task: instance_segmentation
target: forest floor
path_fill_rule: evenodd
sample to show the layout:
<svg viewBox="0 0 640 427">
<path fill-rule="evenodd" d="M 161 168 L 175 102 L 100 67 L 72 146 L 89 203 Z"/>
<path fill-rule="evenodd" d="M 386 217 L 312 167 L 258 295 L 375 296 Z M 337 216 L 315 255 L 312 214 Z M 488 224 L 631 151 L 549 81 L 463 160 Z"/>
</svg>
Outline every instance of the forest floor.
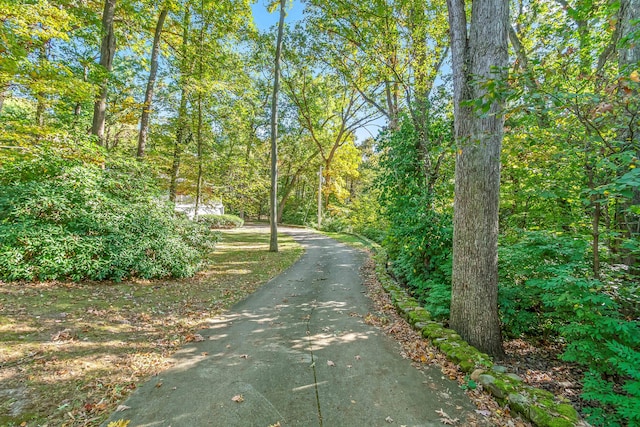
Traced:
<svg viewBox="0 0 640 427">
<path fill-rule="evenodd" d="M 487 417 L 492 424 L 498 426 L 514 427 L 531 426 L 529 422 L 521 419 L 516 413 L 513 418 L 508 406 L 502 406 L 487 393 L 483 392 L 480 387 L 469 381 L 469 376 L 460 370 L 456 364 L 451 362 L 407 323 L 397 312 L 389 296 L 376 279 L 374 262 L 370 258 L 362 269 L 369 296 L 374 301 L 375 311 L 369 315 L 366 321 L 380 327 L 402 345 L 405 357 L 411 359 L 418 367 L 422 364 L 435 364 L 440 366 L 443 374 L 458 382 L 461 388 L 465 389 L 478 408 L 477 412 Z M 541 342 L 536 345 L 523 339 L 515 339 L 504 342 L 506 358 L 495 363 L 520 376 L 527 385 L 547 390 L 570 401 L 578 411 L 586 404 L 580 397 L 582 372 L 577 365 L 562 361 L 558 358 L 562 351 L 561 346 L 548 342 Z"/>
<path fill-rule="evenodd" d="M 289 237 L 280 238 L 280 255 L 267 252 L 269 234 L 238 230 L 224 233 L 224 238 L 210 258 L 210 266 L 191 279 L 159 281 L 138 280 L 119 283 L 0 283 L 0 426 L 98 426 L 138 384 L 169 366 L 168 358 L 184 343 L 201 339 L 197 332 L 214 317 L 254 291 L 263 283 L 289 266 L 301 255 L 302 249 Z M 375 278 L 373 262 L 369 259 L 361 269 L 369 295 L 374 305 L 372 312 L 364 317 L 365 322 L 378 327 L 402 344 L 404 357 L 412 360 L 417 368 L 426 365 L 438 365 L 444 376 L 456 380 L 477 405 L 477 413 L 493 425 L 515 427 L 530 426 L 526 421 L 512 417 L 508 409 L 477 388 L 470 388 L 468 378 L 406 323 L 396 312 L 389 298 Z M 535 346 L 522 340 L 512 340 L 505 344 L 508 356 L 501 364 L 519 375 L 528 383 L 566 397 L 580 408 L 580 372 L 574 367 L 558 360 L 559 348 L 549 345 Z M 354 240 L 353 245 L 363 248 L 361 243 Z"/>
<path fill-rule="evenodd" d="M 111 282 L 92 282 L 0 283 L 0 426 L 98 426 L 140 382 L 168 367 L 168 357 L 184 343 L 201 339 L 196 332 L 209 323 L 210 319 L 224 311 L 292 264 L 302 253 L 303 249 L 288 236 L 281 236 L 278 254 L 268 252 L 269 234 L 252 231 L 235 230 L 223 232 L 223 239 L 209 259 L 209 266 L 191 279 Z"/>
</svg>

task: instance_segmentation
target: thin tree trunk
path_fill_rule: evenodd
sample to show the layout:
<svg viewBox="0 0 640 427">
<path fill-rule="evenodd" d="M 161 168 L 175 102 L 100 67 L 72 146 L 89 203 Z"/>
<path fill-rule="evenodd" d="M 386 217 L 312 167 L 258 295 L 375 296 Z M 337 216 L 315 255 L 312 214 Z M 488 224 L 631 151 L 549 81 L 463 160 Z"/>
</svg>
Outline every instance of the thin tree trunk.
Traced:
<svg viewBox="0 0 640 427">
<path fill-rule="evenodd" d="M 75 127 L 80 117 L 82 110 L 82 104 L 79 100 L 75 105 L 74 110 L 74 119 L 73 123 L 74 127 Z M 88 80 L 89 68 L 85 63 L 83 66 L 83 82 L 87 82 Z"/>
<path fill-rule="evenodd" d="M 472 108 L 469 101 L 485 98 L 486 91 L 483 87 L 482 79 L 503 79 L 502 72 L 507 65 L 508 55 L 507 41 L 509 17 L 508 0 L 473 0 L 471 18 L 468 32 L 464 0 L 448 0 L 454 82 L 454 118 L 457 149 L 455 176 L 452 294 L 450 324 L 467 341 L 481 350 L 499 358 L 503 353 L 497 303 L 497 258 L 498 210 L 500 175 L 500 155 L 503 130 L 502 101 L 493 101 L 487 114 L 483 116 Z"/>
<path fill-rule="evenodd" d="M 102 39 L 100 51 L 100 64 L 107 73 L 111 73 L 116 46 L 113 24 L 116 4 L 116 0 L 105 0 L 104 9 L 102 19 Z M 99 97 L 94 106 L 94 112 L 91 133 L 98 137 L 100 146 L 105 144 L 104 135 L 106 112 L 106 104 L 108 89 L 108 78 L 105 78 L 101 84 Z"/>
<path fill-rule="evenodd" d="M 152 102 L 159 61 L 158 61 L 160 50 L 160 40 L 163 26 L 169 9 L 165 7 L 160 13 L 155 30 L 153 45 L 151 55 L 150 71 L 146 89 L 145 98 L 142 110 L 140 122 L 140 129 L 138 138 L 137 157 L 140 159 L 144 158 L 149 126 L 150 114 L 152 110 Z"/>
<path fill-rule="evenodd" d="M 46 97 L 45 93 L 41 92 L 36 93 L 37 102 L 36 111 L 36 115 L 35 119 L 36 123 L 39 127 L 44 127 L 45 123 Z M 39 61 L 43 62 L 47 61 L 47 42 L 40 48 L 39 53 Z"/>
<path fill-rule="evenodd" d="M 282 46 L 285 11 L 286 0 L 280 0 L 280 13 L 275 57 L 274 76 L 274 82 L 271 113 L 271 179 L 270 202 L 270 252 L 278 252 L 277 223 L 278 210 L 277 197 L 277 164 L 278 160 L 277 153 L 277 132 L 278 116 L 277 105 L 280 82 L 280 63 Z"/>
<path fill-rule="evenodd" d="M 177 191 L 177 182 L 181 160 L 181 155 L 184 147 L 191 138 L 187 122 L 187 101 L 189 96 L 186 78 L 189 28 L 190 18 L 190 11 L 187 6 L 183 19 L 183 36 L 181 49 L 182 57 L 182 61 L 180 81 L 181 89 L 180 102 L 178 110 L 177 126 L 172 165 L 170 173 L 170 177 L 169 198 L 171 202 L 175 203 Z"/>
<path fill-rule="evenodd" d="M 36 119 L 35 117 L 36 124 L 40 127 L 44 127 L 45 123 L 44 116 L 45 109 L 45 105 L 44 94 L 40 93 L 37 94 Z"/>
<path fill-rule="evenodd" d="M 8 89 L 9 85 L 7 84 L 3 86 L 0 86 L 0 115 L 1 115 L 3 107 L 4 102 L 6 97 L 6 93 Z"/>
<path fill-rule="evenodd" d="M 196 187 L 196 195 L 194 215 L 194 220 L 198 216 L 202 195 L 203 165 L 203 143 L 202 130 L 203 124 L 202 101 L 202 89 L 201 86 L 198 90 L 197 102 L 198 114 L 196 136 L 198 167 L 198 171 Z M 198 63 L 198 71 L 199 79 L 202 81 L 204 77 L 204 66 L 203 62 L 204 54 L 204 34 L 207 26 L 203 23 L 200 32 L 199 47 L 200 49 Z"/>
</svg>

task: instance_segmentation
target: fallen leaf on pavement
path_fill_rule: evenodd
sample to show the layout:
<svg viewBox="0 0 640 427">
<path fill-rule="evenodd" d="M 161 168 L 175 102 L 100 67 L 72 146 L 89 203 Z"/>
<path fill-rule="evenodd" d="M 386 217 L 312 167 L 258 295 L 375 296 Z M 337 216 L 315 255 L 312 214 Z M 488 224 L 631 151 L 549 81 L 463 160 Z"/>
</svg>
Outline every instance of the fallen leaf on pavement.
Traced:
<svg viewBox="0 0 640 427">
<path fill-rule="evenodd" d="M 389 423 L 393 423 L 395 421 L 389 416 L 385 418 L 385 421 Z"/>
<path fill-rule="evenodd" d="M 442 409 L 434 411 L 442 418 L 440 420 L 442 424 L 448 425 L 452 425 L 456 424 L 459 420 L 458 418 L 453 419 L 445 412 Z"/>
<path fill-rule="evenodd" d="M 249 355 L 248 354 L 244 354 L 239 357 L 242 359 L 248 359 L 249 357 Z"/>
<path fill-rule="evenodd" d="M 327 364 L 328 366 L 332 366 L 334 367 L 336 366 L 334 362 L 330 360 L 327 360 Z"/>
<path fill-rule="evenodd" d="M 115 412 L 121 412 L 126 410 L 131 408 L 130 407 L 125 405 L 120 405 L 116 408 Z"/>
<path fill-rule="evenodd" d="M 442 408 L 439 410 L 434 411 L 440 416 L 446 418 L 450 418 L 448 414 L 444 412 Z"/>
<path fill-rule="evenodd" d="M 238 394 L 240 395 L 235 395 L 231 400 L 237 403 L 240 403 L 244 401 L 244 398 L 242 394 Z"/>
</svg>

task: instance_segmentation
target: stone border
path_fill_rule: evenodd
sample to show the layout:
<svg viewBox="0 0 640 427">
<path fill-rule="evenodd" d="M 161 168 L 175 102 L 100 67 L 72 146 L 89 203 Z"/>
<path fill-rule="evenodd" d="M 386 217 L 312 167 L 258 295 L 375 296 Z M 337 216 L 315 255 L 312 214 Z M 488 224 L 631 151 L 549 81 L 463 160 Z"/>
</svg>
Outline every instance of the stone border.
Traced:
<svg viewBox="0 0 640 427">
<path fill-rule="evenodd" d="M 502 404 L 509 404 L 511 410 L 521 415 L 538 427 L 572 427 L 580 425 L 580 418 L 574 407 L 564 398 L 555 396 L 550 392 L 527 385 L 515 374 L 506 372 L 506 368 L 494 364 L 490 356 L 481 352 L 463 340 L 454 330 L 445 328 L 438 322 L 432 320 L 429 312 L 419 305 L 418 301 L 408 295 L 390 276 L 386 270 L 386 254 L 383 249 L 377 248 L 374 256 L 376 275 L 382 286 L 390 296 L 395 307 L 411 326 L 443 353 L 474 381 L 480 384 Z"/>
</svg>

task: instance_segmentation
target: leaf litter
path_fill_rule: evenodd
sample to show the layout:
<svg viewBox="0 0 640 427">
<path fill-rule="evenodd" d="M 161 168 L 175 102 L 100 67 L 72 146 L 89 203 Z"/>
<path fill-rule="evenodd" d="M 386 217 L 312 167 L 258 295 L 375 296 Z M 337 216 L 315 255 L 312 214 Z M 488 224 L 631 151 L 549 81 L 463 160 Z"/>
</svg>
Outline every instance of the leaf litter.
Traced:
<svg viewBox="0 0 640 427">
<path fill-rule="evenodd" d="M 364 316 L 364 322 L 377 327 L 394 339 L 401 345 L 402 356 L 413 361 L 416 368 L 421 369 L 426 365 L 439 367 L 444 377 L 454 380 L 461 386 L 467 383 L 466 374 L 459 370 L 458 366 L 451 362 L 416 331 L 398 314 L 391 301 L 390 297 L 377 280 L 374 261 L 370 258 L 365 262 L 361 270 L 368 296 L 372 300 L 374 311 Z M 530 423 L 518 417 L 512 417 L 508 407 L 503 407 L 489 395 L 478 388 L 472 389 L 467 388 L 464 391 L 478 409 L 464 420 L 441 415 L 441 423 L 451 425 L 462 425 L 470 427 L 488 425 L 503 427 L 531 427 Z M 426 383 L 425 387 L 432 387 L 431 383 Z"/>
<path fill-rule="evenodd" d="M 124 282 L 79 282 L 0 283 L 0 332 L 3 336 L 0 352 L 0 419 L 9 425 L 40 425 L 71 427 L 80 426 L 99 426 L 140 383 L 171 366 L 170 357 L 182 344 L 206 339 L 199 331 L 208 326 L 210 320 L 289 266 L 301 255 L 302 249 L 288 237 L 282 237 L 279 254 L 268 253 L 269 233 L 224 233 L 225 239 L 210 257 L 210 265 L 190 279 L 152 280 L 137 279 Z M 242 275 L 227 273 L 242 263 L 251 272 Z"/>
</svg>

